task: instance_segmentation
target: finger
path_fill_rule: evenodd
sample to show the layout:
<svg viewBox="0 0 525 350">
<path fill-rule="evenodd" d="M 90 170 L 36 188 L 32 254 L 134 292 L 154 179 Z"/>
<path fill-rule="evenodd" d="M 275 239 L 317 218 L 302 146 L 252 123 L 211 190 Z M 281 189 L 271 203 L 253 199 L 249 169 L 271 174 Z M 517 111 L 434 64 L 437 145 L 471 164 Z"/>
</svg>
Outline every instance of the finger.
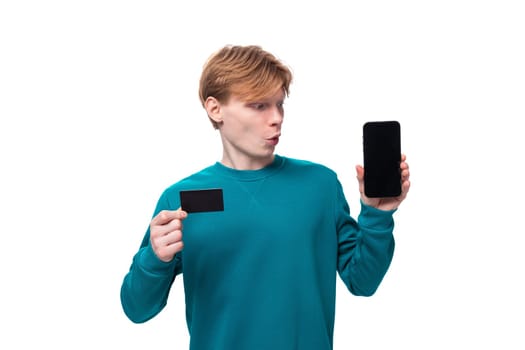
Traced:
<svg viewBox="0 0 525 350">
<path fill-rule="evenodd" d="M 182 250 L 185 244 L 181 241 L 176 242 L 176 243 L 158 248 L 155 252 L 161 261 L 170 262 L 178 252 Z"/>
<path fill-rule="evenodd" d="M 184 244 L 182 240 L 181 240 L 169 245 L 166 247 L 167 251 L 173 254 L 177 253 L 177 252 L 181 251 L 184 246 Z"/>
<path fill-rule="evenodd" d="M 181 220 L 177 219 L 174 219 L 168 223 L 163 225 L 159 225 L 151 224 L 150 230 L 150 234 L 153 239 L 157 239 L 158 237 L 162 237 L 167 235 L 171 232 L 176 231 L 182 231 L 183 225 Z"/>
<path fill-rule="evenodd" d="M 176 219 L 182 220 L 186 218 L 187 217 L 187 213 L 180 208 L 176 210 L 163 210 L 161 211 L 152 219 L 151 224 L 154 225 L 163 225 L 168 223 Z"/>
<path fill-rule="evenodd" d="M 163 235 L 168 234 L 168 233 L 173 231 L 182 230 L 183 226 L 182 220 L 177 219 L 173 219 L 173 220 L 166 224 L 157 226 L 155 227 L 158 229 L 162 232 Z"/>
<path fill-rule="evenodd" d="M 161 246 L 168 246 L 176 243 L 182 241 L 182 231 L 180 230 L 174 230 L 176 231 L 172 231 L 165 235 L 161 237 L 159 237 L 159 242 Z"/>
<path fill-rule="evenodd" d="M 410 171 L 408 169 L 404 169 L 404 171 L 403 169 L 401 173 L 402 179 L 402 181 L 408 180 L 410 177 Z"/>
<path fill-rule="evenodd" d="M 172 231 L 166 234 L 161 235 L 159 234 L 154 234 L 150 236 L 152 246 L 157 250 L 158 250 L 182 240 L 182 231 L 178 230 L 174 231 Z"/>
<path fill-rule="evenodd" d="M 410 188 L 410 181 L 406 180 L 402 182 L 402 197 L 404 198 L 406 197 L 408 192 Z"/>
</svg>

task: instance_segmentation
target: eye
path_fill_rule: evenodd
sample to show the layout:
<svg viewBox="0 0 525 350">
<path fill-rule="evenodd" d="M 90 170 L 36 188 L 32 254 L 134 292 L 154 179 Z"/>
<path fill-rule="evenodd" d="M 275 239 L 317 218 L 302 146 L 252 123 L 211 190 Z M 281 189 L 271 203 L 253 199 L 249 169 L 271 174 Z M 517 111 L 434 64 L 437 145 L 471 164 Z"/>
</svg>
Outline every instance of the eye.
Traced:
<svg viewBox="0 0 525 350">
<path fill-rule="evenodd" d="M 262 103 L 253 103 L 249 105 L 251 106 L 250 107 L 256 110 L 261 111 L 262 111 L 266 109 L 266 104 Z"/>
</svg>

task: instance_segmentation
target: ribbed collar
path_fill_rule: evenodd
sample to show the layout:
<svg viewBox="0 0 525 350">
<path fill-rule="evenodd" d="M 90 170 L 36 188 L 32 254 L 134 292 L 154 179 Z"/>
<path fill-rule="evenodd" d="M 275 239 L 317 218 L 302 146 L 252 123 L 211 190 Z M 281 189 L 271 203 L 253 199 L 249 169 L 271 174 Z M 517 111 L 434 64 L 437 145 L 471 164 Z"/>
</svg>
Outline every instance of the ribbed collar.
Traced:
<svg viewBox="0 0 525 350">
<path fill-rule="evenodd" d="M 256 181 L 270 176 L 274 174 L 284 165 L 285 161 L 285 157 L 280 156 L 276 154 L 272 163 L 265 167 L 260 169 L 254 170 L 239 170 L 228 167 L 219 162 L 215 163 L 213 167 L 213 171 L 219 175 L 228 177 L 236 179 L 242 181 Z"/>
</svg>

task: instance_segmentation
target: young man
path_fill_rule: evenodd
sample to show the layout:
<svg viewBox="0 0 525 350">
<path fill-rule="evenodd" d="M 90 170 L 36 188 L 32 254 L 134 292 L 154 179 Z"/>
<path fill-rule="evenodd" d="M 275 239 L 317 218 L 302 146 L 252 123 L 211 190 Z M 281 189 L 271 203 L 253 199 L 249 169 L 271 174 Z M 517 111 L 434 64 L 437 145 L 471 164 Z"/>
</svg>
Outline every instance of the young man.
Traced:
<svg viewBox="0 0 525 350">
<path fill-rule="evenodd" d="M 126 315 L 134 322 L 145 322 L 159 313 L 165 305 L 175 276 L 183 272 L 187 320 L 191 350 L 332 350 L 337 272 L 352 294 L 370 296 L 376 291 L 390 264 L 394 250 L 393 213 L 406 196 L 409 189 L 409 171 L 403 155 L 401 160 L 402 194 L 395 198 L 367 198 L 363 192 L 364 168 L 356 166 L 361 196 L 361 211 L 357 221 L 352 218 L 340 183 L 335 173 L 322 165 L 276 155 L 274 151 L 280 137 L 284 114 L 283 106 L 292 78 L 291 71 L 271 54 L 256 46 L 227 46 L 215 53 L 205 65 L 200 82 L 200 99 L 214 127 L 219 131 L 223 146 L 222 160 L 172 185 L 161 195 L 149 227 L 122 285 L 121 302 Z M 179 191 L 204 189 L 219 188 L 223 189 L 224 211 L 188 213 L 180 208 Z"/>
</svg>

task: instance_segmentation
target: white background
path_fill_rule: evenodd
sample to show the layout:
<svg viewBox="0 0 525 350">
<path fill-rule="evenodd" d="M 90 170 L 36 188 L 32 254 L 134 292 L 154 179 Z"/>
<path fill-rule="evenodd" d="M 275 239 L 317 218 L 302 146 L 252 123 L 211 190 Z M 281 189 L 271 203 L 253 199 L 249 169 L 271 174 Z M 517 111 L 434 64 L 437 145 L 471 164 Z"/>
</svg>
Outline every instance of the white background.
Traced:
<svg viewBox="0 0 525 350">
<path fill-rule="evenodd" d="M 361 162 L 361 125 L 368 120 L 396 119 L 402 123 L 403 149 L 411 166 L 412 186 L 409 196 L 395 215 L 397 248 L 392 266 L 375 296 L 368 298 L 354 297 L 338 282 L 335 349 L 476 349 L 524 349 L 524 307 L 523 200 L 523 121 L 525 114 L 525 14 L 519 1 L 361 1 L 267 1 L 254 3 L 239 1 L 10 1 L 0 3 L 0 241 L 0 312 L 3 323 L 0 339 L 1 349 L 57 348 L 186 349 L 188 343 L 181 278 L 176 281 L 167 307 L 158 317 L 143 325 L 132 324 L 121 311 L 119 293 L 121 282 L 138 248 L 161 190 L 175 181 L 220 159 L 220 141 L 199 104 L 197 90 L 201 66 L 211 53 L 226 44 L 257 44 L 274 53 L 293 69 L 295 78 L 286 107 L 286 120 L 277 153 L 324 163 L 338 172 L 354 215 L 359 211 L 354 165 Z"/>
</svg>

